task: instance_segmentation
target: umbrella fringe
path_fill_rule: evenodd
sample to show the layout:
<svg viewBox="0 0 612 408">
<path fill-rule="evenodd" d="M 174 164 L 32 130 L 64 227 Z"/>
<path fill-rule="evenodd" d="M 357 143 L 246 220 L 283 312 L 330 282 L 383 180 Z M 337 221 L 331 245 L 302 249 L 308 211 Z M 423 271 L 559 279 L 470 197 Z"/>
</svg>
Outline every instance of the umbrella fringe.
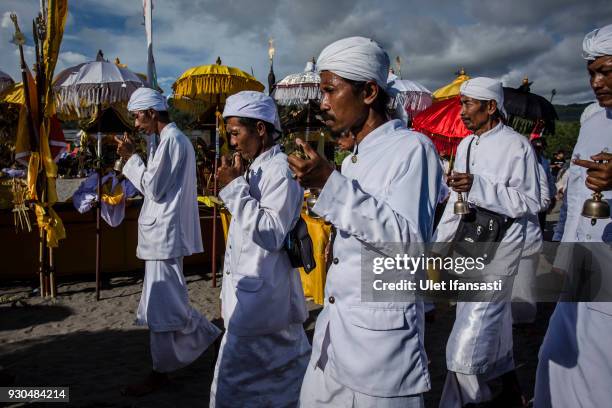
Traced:
<svg viewBox="0 0 612 408">
<path fill-rule="evenodd" d="M 441 135 L 428 133 L 429 132 L 422 132 L 431 139 L 439 155 L 448 155 L 455 154 L 457 148 L 462 139 L 463 138 L 453 138 Z"/>
<path fill-rule="evenodd" d="M 409 92 L 407 93 L 398 93 L 392 101 L 389 106 L 391 110 L 395 110 L 398 106 L 402 106 L 408 115 L 410 120 L 419 113 L 431 106 L 432 102 L 432 95 L 422 92 Z"/>
<path fill-rule="evenodd" d="M 224 95 L 230 95 L 244 90 L 263 91 L 265 87 L 260 83 L 247 78 L 243 78 L 229 75 L 212 75 L 207 76 L 193 76 L 180 79 L 174 84 L 174 94 L 177 96 L 182 96 L 194 99 L 207 101 L 214 104 L 218 95 L 220 95 L 220 104 L 225 101 Z"/>
<path fill-rule="evenodd" d="M 212 104 L 204 101 L 176 97 L 172 99 L 172 106 L 178 110 L 196 117 L 206 112 L 212 108 Z"/>
<path fill-rule="evenodd" d="M 55 98 L 57 110 L 60 117 L 76 117 L 81 118 L 89 116 L 101 107 L 104 109 L 112 105 L 121 104 L 124 108 L 131 94 L 143 84 L 140 83 L 127 82 L 123 83 L 93 84 L 85 84 L 73 85 L 56 89 Z"/>
<path fill-rule="evenodd" d="M 509 114 L 508 125 L 509 126 L 519 133 L 528 135 L 533 131 L 537 124 L 538 120 L 527 119 Z M 554 121 L 544 121 L 545 123 L 543 134 L 548 135 L 554 134 L 555 128 Z"/>
<path fill-rule="evenodd" d="M 521 118 L 516 116 L 510 115 L 508 122 L 508 125 L 516 131 L 520 133 L 528 133 L 536 126 L 536 121 L 529 119 Z"/>
<path fill-rule="evenodd" d="M 273 93 L 273 97 L 278 104 L 283 106 L 302 105 L 307 103 L 311 100 L 320 100 L 321 94 L 318 87 L 308 86 L 286 87 L 277 86 Z"/>
</svg>

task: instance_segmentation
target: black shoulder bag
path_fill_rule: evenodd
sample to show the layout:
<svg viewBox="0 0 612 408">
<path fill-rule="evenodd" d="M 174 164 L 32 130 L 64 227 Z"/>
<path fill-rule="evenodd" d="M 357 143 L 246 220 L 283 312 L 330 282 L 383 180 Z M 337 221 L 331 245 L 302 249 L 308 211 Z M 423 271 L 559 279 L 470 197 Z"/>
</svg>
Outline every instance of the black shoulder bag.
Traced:
<svg viewBox="0 0 612 408">
<path fill-rule="evenodd" d="M 284 247 L 289 257 L 292 267 L 297 268 L 303 268 L 306 273 L 311 272 L 316 266 L 316 265 L 313 253 L 313 245 L 311 237 L 309 235 L 306 223 L 300 215 L 295 226 L 289 233 L 285 241 Z"/>
<path fill-rule="evenodd" d="M 453 241 L 456 252 L 461 255 L 473 258 L 482 257 L 486 265 L 493 259 L 500 242 L 508 229 L 514 221 L 514 219 L 478 206 L 473 206 L 469 214 L 463 215 Z M 466 167 L 466 172 L 470 174 L 470 158 L 471 146 L 474 139 L 473 138 L 468 147 Z"/>
</svg>

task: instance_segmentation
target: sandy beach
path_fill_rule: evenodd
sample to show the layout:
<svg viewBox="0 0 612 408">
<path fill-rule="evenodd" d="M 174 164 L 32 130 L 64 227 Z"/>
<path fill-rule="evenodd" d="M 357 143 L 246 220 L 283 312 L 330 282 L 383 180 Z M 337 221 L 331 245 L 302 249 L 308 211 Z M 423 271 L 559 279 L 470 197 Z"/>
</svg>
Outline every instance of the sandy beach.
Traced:
<svg viewBox="0 0 612 408">
<path fill-rule="evenodd" d="M 31 287 L 23 285 L 5 286 L 0 291 L 2 295 L 24 298 L 19 303 L 0 305 L 0 364 L 3 368 L 3 377 L 14 378 L 13 386 L 70 386 L 70 406 L 83 407 L 198 407 L 207 406 L 215 359 L 214 350 L 208 349 L 193 365 L 173 373 L 170 387 L 142 398 L 123 397 L 120 393 L 121 386 L 141 379 L 150 369 L 149 339 L 147 330 L 133 325 L 142 282 L 142 274 L 129 275 L 115 275 L 110 280 L 110 288 L 103 290 L 100 301 L 96 302 L 93 282 L 80 280 L 60 282 L 57 300 L 44 300 L 37 296 L 29 297 Z M 438 305 L 435 321 L 426 325 L 426 341 L 429 358 L 432 390 L 425 395 L 427 407 L 436 407 L 445 377 L 445 345 L 454 320 L 454 308 L 446 305 Z M 541 305 L 536 324 L 526 328 L 514 328 L 515 356 L 519 374 L 525 392 L 531 397 L 535 376 L 538 349 L 546 328 L 553 305 Z M 219 324 L 219 288 L 212 288 L 211 281 L 191 270 L 186 273 L 191 303 L 209 318 Z M 311 316 L 305 326 L 310 338 L 314 327 L 313 321 L 321 307 L 310 302 Z M 24 406 L 22 403 L 7 406 Z"/>
<path fill-rule="evenodd" d="M 32 294 L 32 287 L 29 282 L 4 283 L 0 288 L 0 296 L 22 300 L 0 305 L 0 386 L 70 386 L 70 407 L 208 407 L 209 391 L 214 370 L 215 352 L 212 347 L 191 365 L 172 374 L 170 386 L 153 394 L 139 398 L 125 397 L 119 392 L 122 386 L 142 379 L 151 369 L 148 332 L 146 328 L 135 326 L 134 321 L 142 285 L 143 271 L 106 276 L 105 288 L 101 292 L 101 300 L 96 302 L 93 270 L 90 275 L 61 279 L 56 300 L 44 299 Z M 426 322 L 425 338 L 432 388 L 425 396 L 426 407 L 437 408 L 446 374 L 445 348 L 455 317 L 455 307 L 447 304 L 436 304 L 435 320 Z M 538 351 L 554 307 L 554 303 L 540 303 L 535 324 L 514 327 L 514 356 L 521 387 L 530 400 L 533 396 Z M 210 320 L 221 327 L 219 303 L 220 287 L 213 288 L 209 273 L 203 273 L 201 268 L 190 266 L 185 268 L 185 272 L 191 303 Z M 315 319 L 322 307 L 309 301 L 310 316 L 304 325 L 310 340 L 313 333 Z M 544 237 L 549 240 L 558 215 L 558 206 L 548 219 Z M 543 279 L 550 269 L 550 263 L 542 256 L 537 276 Z M 5 405 L 16 408 L 25 404 Z"/>
</svg>

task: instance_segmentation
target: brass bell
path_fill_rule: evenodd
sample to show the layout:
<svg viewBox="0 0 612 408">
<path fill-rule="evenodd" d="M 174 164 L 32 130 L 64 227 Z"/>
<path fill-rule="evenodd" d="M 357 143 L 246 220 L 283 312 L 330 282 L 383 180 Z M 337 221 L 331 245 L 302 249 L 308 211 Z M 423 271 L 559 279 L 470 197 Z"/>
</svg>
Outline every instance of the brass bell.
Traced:
<svg viewBox="0 0 612 408">
<path fill-rule="evenodd" d="M 312 218 L 317 219 L 322 218 L 314 212 L 313 209 L 318 199 L 318 195 L 320 194 L 320 189 L 318 189 L 310 188 L 310 193 L 306 200 L 306 202 L 307 214 Z"/>
<path fill-rule="evenodd" d="M 467 202 L 463 200 L 463 196 L 461 192 L 460 194 L 459 192 L 457 201 L 454 204 L 454 214 L 459 215 L 465 215 L 470 213 L 470 211 L 469 206 Z"/>
<path fill-rule="evenodd" d="M 595 225 L 598 218 L 599 219 L 606 219 L 610 218 L 610 207 L 606 201 L 602 200 L 603 196 L 602 196 L 601 192 L 594 192 L 591 198 L 586 200 L 583 205 L 582 216 L 591 219 L 591 225 Z"/>
<path fill-rule="evenodd" d="M 116 160 L 114 164 L 114 169 L 117 173 L 121 173 L 124 166 L 126 162 L 123 158 L 120 158 Z"/>
</svg>

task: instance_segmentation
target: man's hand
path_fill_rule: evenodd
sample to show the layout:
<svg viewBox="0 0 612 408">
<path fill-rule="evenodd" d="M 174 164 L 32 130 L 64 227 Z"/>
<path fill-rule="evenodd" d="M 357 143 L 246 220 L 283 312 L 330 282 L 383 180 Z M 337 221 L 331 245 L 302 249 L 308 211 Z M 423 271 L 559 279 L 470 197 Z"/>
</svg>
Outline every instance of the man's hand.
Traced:
<svg viewBox="0 0 612 408">
<path fill-rule="evenodd" d="M 121 139 L 116 136 L 114 138 L 118 145 L 117 149 L 117 153 L 123 160 L 127 161 L 135 152 L 135 147 L 133 141 L 129 137 L 126 131 Z"/>
<path fill-rule="evenodd" d="M 469 173 L 465 173 L 453 172 L 453 174 L 448 177 L 448 183 L 449 187 L 453 189 L 455 192 L 460 193 L 469 192 L 472 186 L 473 180 L 473 175 Z"/>
<path fill-rule="evenodd" d="M 587 176 L 585 184 L 590 189 L 597 192 L 612 190 L 612 154 L 603 152 L 591 157 L 592 161 L 576 159 L 572 161 L 576 165 L 587 168 Z"/>
<path fill-rule="evenodd" d="M 552 212 L 556 205 L 557 201 L 556 196 L 550 200 L 550 202 L 549 206 L 546 211 L 548 215 L 549 214 Z"/>
<path fill-rule="evenodd" d="M 224 156 L 221 157 L 221 166 L 217 170 L 217 174 L 216 176 L 221 186 L 225 186 L 235 179 L 243 174 L 244 170 L 242 160 L 239 154 L 234 154 L 232 163 Z"/>
<path fill-rule="evenodd" d="M 304 188 L 322 188 L 335 168 L 324 158 L 320 156 L 305 142 L 298 138 L 295 143 L 302 147 L 308 159 L 301 159 L 293 155 L 288 156 L 289 166 L 295 177 Z"/>
</svg>

